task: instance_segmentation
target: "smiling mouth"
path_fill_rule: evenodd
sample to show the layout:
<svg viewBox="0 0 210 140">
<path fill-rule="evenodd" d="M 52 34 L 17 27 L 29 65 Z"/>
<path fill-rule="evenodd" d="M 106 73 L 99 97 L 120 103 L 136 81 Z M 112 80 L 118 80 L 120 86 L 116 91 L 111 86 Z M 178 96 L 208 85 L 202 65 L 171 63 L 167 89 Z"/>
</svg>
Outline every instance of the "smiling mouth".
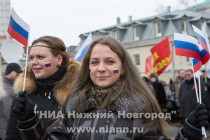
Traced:
<svg viewBox="0 0 210 140">
<path fill-rule="evenodd" d="M 97 77 L 99 80 L 103 80 L 107 78 L 107 76 L 99 76 Z"/>
</svg>

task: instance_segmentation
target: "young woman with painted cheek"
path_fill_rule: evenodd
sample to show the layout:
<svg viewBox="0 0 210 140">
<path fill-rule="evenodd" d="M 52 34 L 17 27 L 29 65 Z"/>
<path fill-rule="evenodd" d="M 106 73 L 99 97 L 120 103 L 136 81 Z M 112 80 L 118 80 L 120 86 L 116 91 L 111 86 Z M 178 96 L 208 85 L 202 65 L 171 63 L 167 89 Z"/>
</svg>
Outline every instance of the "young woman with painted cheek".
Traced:
<svg viewBox="0 0 210 140">
<path fill-rule="evenodd" d="M 163 115 L 157 101 L 146 84 L 140 76 L 128 53 L 125 48 L 120 42 L 113 38 L 106 35 L 105 37 L 99 38 L 92 42 L 83 60 L 79 74 L 68 99 L 67 99 L 63 109 L 63 117 L 49 129 L 45 132 L 45 128 L 40 125 L 40 123 L 33 124 L 21 130 L 28 133 L 28 139 L 33 140 L 41 139 L 46 140 L 115 140 L 119 139 L 124 140 L 167 140 L 171 139 L 167 135 L 165 117 L 158 117 Z M 201 106 L 197 106 L 186 122 L 187 125 L 182 128 L 175 139 L 176 140 L 201 140 L 202 138 L 201 130 L 197 131 L 200 127 L 200 124 L 204 125 L 208 128 L 208 111 L 202 103 Z M 73 130 L 94 130 L 92 131 L 70 131 Z M 35 134 L 34 137 L 30 137 L 30 135 Z M 149 116 L 151 115 L 156 115 L 156 117 Z"/>
<path fill-rule="evenodd" d="M 50 50 L 50 49 L 46 47 L 41 47 L 43 46 L 47 46 L 47 44 L 45 43 L 39 42 L 33 45 L 36 46 L 31 48 L 29 56 L 30 60 L 30 66 L 32 69 L 36 78 L 41 79 L 45 78 L 51 75 L 57 71 L 58 70 L 57 66 L 62 64 L 63 58 L 59 53 L 58 56 L 54 56 Z"/>
<path fill-rule="evenodd" d="M 34 135 L 27 132 L 23 132 L 19 130 L 36 123 L 40 122 L 44 128 L 48 128 L 56 119 L 57 114 L 61 112 L 61 107 L 64 103 L 71 90 L 73 83 L 77 76 L 80 68 L 80 64 L 71 59 L 66 52 L 66 47 L 63 41 L 57 37 L 49 36 L 43 36 L 33 41 L 29 51 L 29 66 L 27 70 L 27 75 L 25 87 L 25 91 L 22 91 L 23 85 L 24 74 L 21 74 L 17 79 L 14 84 L 14 88 L 16 93 L 18 94 L 14 100 L 12 106 L 11 116 L 8 124 L 6 140 L 22 140 L 27 138 L 32 139 L 34 138 Z M 56 115 L 51 116 L 45 115 L 44 117 L 39 115 L 47 112 L 51 113 Z"/>
<path fill-rule="evenodd" d="M 115 83 L 117 82 L 120 77 L 121 74 L 123 74 L 122 62 L 121 61 L 117 54 L 112 51 L 109 47 L 109 46 L 102 44 L 96 44 L 93 48 L 90 57 L 90 61 L 89 65 L 90 73 L 90 77 L 93 83 L 98 86 L 104 88 L 106 88 L 111 86 Z"/>
</svg>

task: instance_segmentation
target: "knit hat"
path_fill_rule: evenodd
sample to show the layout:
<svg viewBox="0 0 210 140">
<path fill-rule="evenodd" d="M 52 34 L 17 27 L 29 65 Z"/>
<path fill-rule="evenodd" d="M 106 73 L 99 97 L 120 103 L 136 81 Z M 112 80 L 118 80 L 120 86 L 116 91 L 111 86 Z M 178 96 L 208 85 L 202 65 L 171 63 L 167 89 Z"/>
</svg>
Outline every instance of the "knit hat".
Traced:
<svg viewBox="0 0 210 140">
<path fill-rule="evenodd" d="M 7 75 L 11 73 L 13 71 L 18 72 L 16 73 L 21 73 L 22 71 L 20 66 L 18 65 L 20 64 L 14 63 L 9 63 L 6 68 L 5 73 Z"/>
</svg>

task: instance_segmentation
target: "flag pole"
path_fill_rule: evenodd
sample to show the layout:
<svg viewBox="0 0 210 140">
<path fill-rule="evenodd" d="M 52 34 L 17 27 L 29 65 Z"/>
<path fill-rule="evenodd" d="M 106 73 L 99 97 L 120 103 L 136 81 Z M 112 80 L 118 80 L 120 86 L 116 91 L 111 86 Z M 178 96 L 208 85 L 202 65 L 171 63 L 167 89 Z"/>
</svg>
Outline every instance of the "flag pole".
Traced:
<svg viewBox="0 0 210 140">
<path fill-rule="evenodd" d="M 24 70 L 25 68 L 24 74 L 23 87 L 23 91 L 25 91 L 26 77 L 27 72 L 28 58 L 29 46 L 25 46 L 27 47 L 26 51 L 27 49 L 26 53 L 25 66 L 25 67 Z"/>
<path fill-rule="evenodd" d="M 197 83 L 196 82 L 195 74 L 193 66 L 193 58 L 191 58 L 192 65 L 193 75 L 195 87 L 196 96 L 198 104 L 199 103 L 200 103 L 198 95 Z"/>
<path fill-rule="evenodd" d="M 201 88 L 200 81 L 200 77 L 198 77 L 199 91 L 199 98 L 198 95 L 198 90 L 196 81 L 195 76 L 195 74 L 193 66 L 193 58 L 191 59 L 192 61 L 192 65 L 193 75 L 194 79 L 195 87 L 196 94 L 197 102 L 201 104 L 202 103 L 201 96 Z M 204 126 L 203 125 L 201 129 L 202 131 L 202 136 L 203 134 L 206 139 L 207 137 L 206 131 Z"/>
<path fill-rule="evenodd" d="M 200 105 L 202 103 L 201 94 L 201 84 L 200 77 L 198 77 L 199 89 L 199 93 Z M 205 138 L 207 138 L 207 134 L 206 133 L 205 128 L 206 127 L 202 126 L 202 134 L 203 134 Z"/>
</svg>

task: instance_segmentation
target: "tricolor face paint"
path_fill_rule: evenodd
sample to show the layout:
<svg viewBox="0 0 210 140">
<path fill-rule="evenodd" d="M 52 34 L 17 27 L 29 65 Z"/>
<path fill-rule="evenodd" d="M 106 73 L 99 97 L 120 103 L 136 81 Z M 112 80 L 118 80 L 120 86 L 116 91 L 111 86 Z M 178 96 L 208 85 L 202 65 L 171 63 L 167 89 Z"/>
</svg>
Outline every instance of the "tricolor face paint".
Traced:
<svg viewBox="0 0 210 140">
<path fill-rule="evenodd" d="M 90 76 L 91 79 L 94 84 L 100 87 L 107 88 L 111 86 L 116 83 L 119 79 L 120 78 L 120 74 L 123 73 L 123 69 L 121 61 L 119 57 L 116 53 L 111 50 L 109 46 L 102 44 L 96 44 L 93 48 L 91 52 L 89 65 L 89 69 L 91 69 Z"/>
<path fill-rule="evenodd" d="M 58 65 L 58 61 L 57 57 L 54 56 L 49 48 L 45 47 L 41 47 L 37 46 L 36 47 L 32 47 L 30 51 L 29 58 L 30 56 L 30 67 L 31 67 L 34 74 L 37 79 L 43 79 L 48 77 L 55 73 L 58 69 L 56 66 Z M 39 42 L 33 45 L 42 45 L 47 46 L 48 44 L 41 42 Z"/>
<path fill-rule="evenodd" d="M 44 65 L 46 67 L 50 67 L 51 66 L 51 62 L 45 62 Z"/>
<path fill-rule="evenodd" d="M 118 68 L 114 68 L 113 71 L 116 75 L 119 71 L 119 69 Z"/>
</svg>

